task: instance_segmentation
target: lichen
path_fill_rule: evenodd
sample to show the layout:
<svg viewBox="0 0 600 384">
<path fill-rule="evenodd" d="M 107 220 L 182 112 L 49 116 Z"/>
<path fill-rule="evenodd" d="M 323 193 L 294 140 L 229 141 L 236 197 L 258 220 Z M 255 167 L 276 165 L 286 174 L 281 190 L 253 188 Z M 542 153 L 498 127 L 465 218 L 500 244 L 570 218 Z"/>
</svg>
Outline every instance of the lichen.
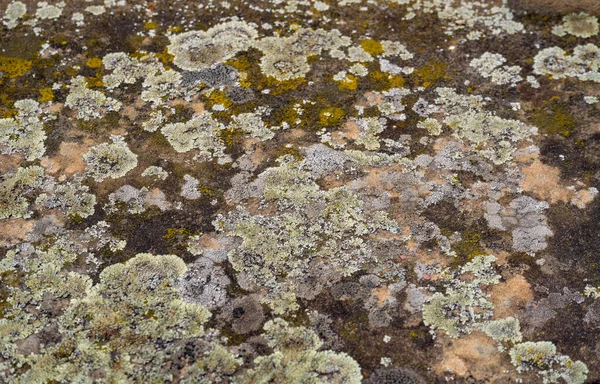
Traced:
<svg viewBox="0 0 600 384">
<path fill-rule="evenodd" d="M 220 138 L 219 132 L 224 130 L 225 126 L 214 119 L 209 112 L 204 112 L 199 115 L 195 116 L 185 123 L 166 124 L 161 130 L 162 133 L 177 152 L 186 152 L 194 150 L 197 151 L 198 155 L 205 158 L 216 157 L 223 155 L 225 148 L 224 144 Z"/>
<path fill-rule="evenodd" d="M 233 21 L 221 24 L 205 31 L 191 31 L 171 36 L 170 38 L 169 53 L 174 56 L 173 63 L 184 70 L 195 71 L 209 67 L 214 64 L 221 63 L 235 56 L 235 54 L 248 48 L 248 43 L 251 43 L 257 36 L 257 31 L 251 26 L 246 23 L 237 21 Z"/>
<path fill-rule="evenodd" d="M 70 92 L 65 101 L 65 106 L 69 107 L 77 111 L 77 117 L 86 121 L 103 117 L 108 111 L 119 111 L 122 106 L 121 102 L 107 96 L 100 91 L 94 90 L 87 88 L 85 77 L 79 76 L 72 80 Z"/>
<path fill-rule="evenodd" d="M 484 101 L 481 96 L 471 96 L 459 95 L 451 88 L 436 88 L 438 96 L 435 102 L 446 110 L 443 122 L 453 130 L 455 136 L 472 144 L 482 156 L 491 160 L 496 164 L 502 164 L 510 160 L 515 149 L 513 143 L 527 139 L 537 133 L 537 129 L 520 121 L 500 118 L 492 113 L 483 109 Z"/>
<path fill-rule="evenodd" d="M 46 149 L 44 143 L 46 136 L 42 118 L 42 111 L 39 105 L 36 101 L 29 99 L 26 99 L 15 102 L 15 107 L 17 110 L 17 115 L 13 118 L 8 118 L 0 119 L 0 153 L 8 154 L 15 153 L 20 153 L 29 161 L 41 158 L 44 154 Z"/>
<path fill-rule="evenodd" d="M 121 0 L 30 2 L 12 0 L 3 2 L 0 75 L 0 383 L 132 383 L 361 382 L 378 383 L 525 381 L 581 383 L 598 377 L 595 339 L 587 336 L 599 323 L 597 264 L 594 251 L 598 167 L 597 140 L 600 57 L 595 13 L 523 13 L 525 1 L 344 0 L 336 2 L 298 0 L 141 2 Z M 561 354 L 551 342 L 537 342 L 532 336 L 554 342 L 591 366 Z"/>
<path fill-rule="evenodd" d="M 26 168 L 19 168 L 14 172 L 5 174 L 0 177 L 0 220 L 11 218 L 27 218 L 31 216 L 32 212 L 30 206 L 32 202 L 31 193 L 43 184 L 44 169 L 38 166 L 31 166 Z"/>
<path fill-rule="evenodd" d="M 423 319 L 424 323 L 434 329 L 444 330 L 450 336 L 456 338 L 462 333 L 470 333 L 474 324 L 491 317 L 493 306 L 489 300 L 489 296 L 482 290 L 482 285 L 498 284 L 500 277 L 494 272 L 493 263 L 497 259 L 493 256 L 477 256 L 471 261 L 461 267 L 459 271 L 445 271 L 442 275 L 445 282 L 445 293 L 438 292 L 432 295 L 429 300 L 423 307 Z M 463 278 L 470 273 L 474 276 L 470 281 Z"/>
<path fill-rule="evenodd" d="M 22 269 L 25 290 L 11 289 L 11 304 L 10 315 L 0 320 L 5 357 L 23 362 L 27 367 L 17 375 L 11 377 L 11 381 L 39 382 L 72 380 L 85 381 L 92 376 L 99 377 L 104 381 L 145 380 L 169 380 L 171 375 L 161 371 L 160 365 L 169 355 L 183 349 L 178 340 L 192 340 L 206 335 L 203 326 L 211 314 L 204 307 L 184 302 L 179 298 L 176 287 L 178 279 L 187 271 L 184 261 L 173 255 L 138 254 L 123 264 L 117 264 L 105 267 L 95 285 L 87 276 L 69 270 L 68 266 L 75 261 L 77 255 L 68 243 L 58 243 L 47 251 L 36 250 L 33 254 L 12 251 L 0 264 L 0 272 L 6 273 Z M 204 349 L 208 351 L 205 370 L 195 373 L 200 377 L 211 371 L 229 373 L 239 364 L 224 348 L 204 341 Z M 34 353 L 24 354 L 11 347 L 12 343 L 27 337 L 36 339 L 39 333 L 53 324 L 58 324 L 59 339 Z M 19 307 L 32 307 L 42 299 L 42 295 L 51 295 L 54 302 L 66 301 L 61 310 L 52 315 L 27 315 L 20 311 Z M 158 339 L 171 344 L 166 352 L 157 344 Z M 230 355 L 228 367 L 217 366 L 214 362 L 227 360 Z M 83 323 L 76 319 L 87 319 Z M 40 316 L 40 321 L 33 320 Z"/>
<path fill-rule="evenodd" d="M 587 43 L 589 44 L 576 46 L 573 51 L 573 55 L 568 55 L 566 51 L 559 47 L 551 47 L 543 49 L 535 56 L 533 65 L 534 73 L 541 75 L 548 75 L 555 79 L 561 79 L 571 77 L 575 77 L 583 81 L 589 81 L 600 82 L 600 50 L 595 44 Z"/>
<path fill-rule="evenodd" d="M 523 372 L 533 370 L 542 377 L 543 383 L 557 383 L 562 378 L 566 384 L 581 384 L 585 381 L 588 371 L 586 365 L 580 361 L 573 361 L 567 356 L 558 354 L 553 343 L 549 342 L 526 342 L 515 345 L 510 351 L 511 361 L 518 371 Z"/>
<path fill-rule="evenodd" d="M 513 317 L 508 317 L 501 319 L 488 321 L 480 325 L 481 329 L 490 337 L 495 341 L 499 343 L 499 348 L 502 352 L 504 349 L 502 343 L 510 343 L 515 344 L 521 342 L 522 338 L 519 321 Z"/>
<path fill-rule="evenodd" d="M 119 178 L 124 176 L 138 165 L 137 155 L 130 150 L 125 142 L 123 137 L 119 136 L 112 136 L 113 143 L 103 143 L 93 147 L 82 157 L 87 164 L 86 169 L 86 175 L 93 178 L 96 181 L 100 182 L 107 178 Z"/>
<path fill-rule="evenodd" d="M 83 218 L 90 216 L 95 212 L 96 196 L 89 192 L 89 187 L 81 184 L 80 179 L 73 182 L 58 185 L 52 190 L 50 195 L 46 194 L 40 194 L 36 200 L 36 204 L 40 204 L 45 206 L 45 208 L 51 209 L 58 208 L 66 214 Z"/>
<path fill-rule="evenodd" d="M 155 177 L 161 180 L 165 180 L 168 176 L 168 172 L 163 169 L 162 167 L 156 166 L 149 166 L 142 172 L 141 176 L 154 177 Z"/>
<path fill-rule="evenodd" d="M 587 38 L 591 37 L 597 34 L 599 30 L 599 25 L 597 17 L 588 14 L 584 12 L 575 13 L 564 16 L 562 20 L 562 24 L 554 26 L 551 32 L 559 36 L 565 36 L 567 33 L 578 37 Z"/>
<path fill-rule="evenodd" d="M 492 83 L 500 85 L 511 84 L 511 86 L 515 86 L 518 82 L 522 81 L 522 77 L 519 74 L 522 69 L 518 66 L 504 66 L 506 59 L 501 54 L 485 52 L 481 57 L 474 59 L 470 62 L 470 66 L 478 70 L 479 74 L 485 78 L 491 78 Z"/>
<path fill-rule="evenodd" d="M 4 20 L 4 24 L 8 29 L 12 29 L 16 27 L 19 23 L 19 19 L 23 18 L 27 11 L 27 7 L 23 2 L 19 1 L 12 1 L 7 7 L 3 18 Z"/>
<path fill-rule="evenodd" d="M 0 71 L 5 74 L 10 78 L 16 78 L 24 75 L 32 69 L 32 63 L 31 61 L 16 57 L 10 57 L 0 56 Z"/>
<path fill-rule="evenodd" d="M 375 212 L 371 215 L 364 215 L 362 203 L 356 194 L 345 188 L 335 188 L 322 192 L 311 175 L 304 168 L 304 161 L 298 162 L 289 155 L 280 160 L 281 164 L 264 172 L 259 178 L 261 191 L 258 197 L 274 202 L 279 206 L 280 214 L 275 216 L 252 215 L 240 206 L 226 216 L 219 215 L 213 223 L 218 230 L 230 236 L 238 236 L 243 240 L 239 247 L 229 252 L 229 261 L 240 276 L 239 283 L 245 289 L 254 291 L 264 287 L 268 291 L 263 300 L 277 313 L 284 313 L 297 308 L 296 297 L 313 297 L 323 288 L 330 285 L 341 277 L 351 275 L 371 259 L 371 251 L 364 238 L 368 233 L 377 229 L 396 231 L 396 224 L 382 212 Z M 315 212 L 308 218 L 305 206 L 310 206 Z"/>
<path fill-rule="evenodd" d="M 337 353 L 330 350 L 318 351 L 322 343 L 318 336 L 311 330 L 301 327 L 291 327 L 284 319 L 277 318 L 266 323 L 264 327 L 266 337 L 270 347 L 274 349 L 272 354 L 254 359 L 254 367 L 235 379 L 234 383 L 257 382 L 276 382 L 287 383 L 302 382 L 325 383 L 361 383 L 362 377 L 359 366 L 352 358 L 343 352 Z"/>
</svg>

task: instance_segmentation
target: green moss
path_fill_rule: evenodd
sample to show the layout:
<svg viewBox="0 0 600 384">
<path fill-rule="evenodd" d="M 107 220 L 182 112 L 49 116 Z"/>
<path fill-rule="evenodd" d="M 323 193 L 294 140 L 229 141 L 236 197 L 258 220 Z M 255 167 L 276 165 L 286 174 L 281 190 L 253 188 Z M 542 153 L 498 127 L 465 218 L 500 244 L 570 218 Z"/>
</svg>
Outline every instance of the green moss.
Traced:
<svg viewBox="0 0 600 384">
<path fill-rule="evenodd" d="M 343 122 L 346 115 L 345 111 L 343 109 L 334 107 L 325 108 L 320 111 L 319 116 L 319 125 L 327 127 L 335 126 L 339 126 Z"/>
<path fill-rule="evenodd" d="M 511 254 L 508 258 L 508 263 L 513 266 L 528 265 L 533 267 L 535 264 L 535 258 L 532 256 L 524 252 L 516 252 Z"/>
<path fill-rule="evenodd" d="M 468 229 L 461 234 L 462 239 L 458 242 L 452 245 L 452 250 L 456 252 L 457 257 L 452 264 L 455 268 L 470 261 L 475 257 L 487 254 L 481 244 L 482 237 L 480 233 L 472 229 Z"/>
<path fill-rule="evenodd" d="M 257 85 L 257 89 L 261 90 L 264 89 L 269 89 L 271 95 L 279 95 L 287 93 L 298 89 L 299 87 L 307 82 L 306 78 L 301 77 L 282 81 L 280 81 L 272 77 L 266 77 L 263 82 Z"/>
<path fill-rule="evenodd" d="M 533 110 L 531 120 L 543 133 L 550 134 L 556 134 L 568 137 L 572 135 L 576 128 L 576 120 L 570 111 L 567 103 L 562 101 L 557 97 L 552 97 L 552 98 L 543 102 L 541 107 Z"/>
<path fill-rule="evenodd" d="M 368 74 L 371 84 L 371 89 L 378 91 L 386 91 L 392 88 L 402 88 L 405 83 L 403 77 L 399 75 L 393 75 L 383 72 L 377 71 L 373 71 Z"/>
<path fill-rule="evenodd" d="M 447 64 L 436 60 L 434 60 L 429 62 L 425 65 L 415 71 L 415 75 L 418 79 L 418 83 L 426 88 L 436 84 L 441 80 L 449 79 L 447 72 Z"/>
<path fill-rule="evenodd" d="M 270 116 L 267 116 L 268 122 L 272 125 L 280 125 L 285 122 L 292 126 L 296 126 L 296 123 L 304 117 L 300 115 L 296 106 L 300 104 L 300 101 L 294 100 L 290 100 L 290 102 L 283 106 L 274 109 Z"/>
<path fill-rule="evenodd" d="M 220 138 L 227 148 L 232 148 L 242 143 L 245 133 L 239 129 L 228 128 L 221 130 L 218 134 Z"/>
<path fill-rule="evenodd" d="M 359 331 L 359 326 L 357 323 L 353 322 L 346 322 L 340 332 L 340 336 L 344 341 L 349 342 L 354 342 L 358 340 L 359 334 L 358 329 Z"/>
<path fill-rule="evenodd" d="M 158 25 L 156 21 L 149 21 L 144 24 L 144 28 L 147 30 L 154 30 L 158 28 Z"/>
<path fill-rule="evenodd" d="M 300 161 L 304 158 L 301 153 L 299 149 L 295 147 L 284 146 L 275 150 L 273 154 L 274 157 L 278 158 L 282 156 L 289 155 L 294 156 L 295 160 Z"/>
</svg>

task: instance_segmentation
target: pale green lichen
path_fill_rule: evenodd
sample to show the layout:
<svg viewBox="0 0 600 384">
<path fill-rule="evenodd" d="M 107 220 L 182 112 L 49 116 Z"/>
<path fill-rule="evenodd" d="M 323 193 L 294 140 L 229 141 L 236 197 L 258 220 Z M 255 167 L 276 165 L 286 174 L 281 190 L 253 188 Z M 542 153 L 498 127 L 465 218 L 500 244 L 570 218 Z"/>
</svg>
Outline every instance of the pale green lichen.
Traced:
<svg viewBox="0 0 600 384">
<path fill-rule="evenodd" d="M 461 267 L 459 271 L 447 270 L 441 275 L 445 285 L 445 293 L 438 292 L 431 296 L 428 301 L 423 307 L 423 322 L 434 330 L 438 329 L 443 330 L 451 337 L 456 338 L 462 333 L 470 333 L 474 324 L 488 318 L 492 315 L 493 306 L 489 300 L 489 295 L 484 292 L 481 285 L 490 285 L 499 283 L 500 276 L 494 270 L 494 263 L 496 259 L 494 256 L 476 256 L 473 260 Z M 470 274 L 472 278 L 468 280 L 464 278 Z"/>
<path fill-rule="evenodd" d="M 73 182 L 56 185 L 52 190 L 50 195 L 43 193 L 36 200 L 36 204 L 42 205 L 46 208 L 51 209 L 58 208 L 66 214 L 83 218 L 90 216 L 95 212 L 94 207 L 96 203 L 96 196 L 89 192 L 89 187 L 81 184 L 80 179 Z"/>
<path fill-rule="evenodd" d="M 230 236 L 239 236 L 242 240 L 241 245 L 229 252 L 229 260 L 238 274 L 238 281 L 243 288 L 250 290 L 267 289 L 265 300 L 277 314 L 297 309 L 296 297 L 311 297 L 343 276 L 350 276 L 372 259 L 371 250 L 366 240 L 368 234 L 378 229 L 397 232 L 397 224 L 383 212 L 377 211 L 368 215 L 363 212 L 363 203 L 355 193 L 345 188 L 334 188 L 322 192 L 310 173 L 303 169 L 305 165 L 289 156 L 281 160 L 281 165 L 266 171 L 258 180 L 262 192 L 260 197 L 277 204 L 279 213 L 274 216 L 252 215 L 240 206 L 226 216 L 219 215 L 213 223 L 218 230 Z"/>
<path fill-rule="evenodd" d="M 518 319 L 511 317 L 507 317 L 497 320 L 487 321 L 479 325 L 479 328 L 490 337 L 499 344 L 499 350 L 503 352 L 504 348 L 503 343 L 509 343 L 514 344 L 519 342 L 522 340 L 522 336 Z"/>
<path fill-rule="evenodd" d="M 373 117 L 369 118 L 354 119 L 360 128 L 360 135 L 356 138 L 355 143 L 359 145 L 363 145 L 366 149 L 371 151 L 379 149 L 380 146 L 379 141 L 378 134 L 382 132 L 386 127 L 387 120 L 384 118 L 377 118 Z"/>
<path fill-rule="evenodd" d="M 223 62 L 233 57 L 239 52 L 247 49 L 252 42 L 258 35 L 256 30 L 247 23 L 239 21 L 232 21 L 219 24 L 205 31 L 192 31 L 170 36 L 170 44 L 168 47 L 169 51 L 174 57 L 173 63 L 183 70 L 194 71 L 209 67 L 214 64 Z"/>
<path fill-rule="evenodd" d="M 27 7 L 23 2 L 19 1 L 12 1 L 7 7 L 3 18 L 4 20 L 4 24 L 8 29 L 12 29 L 16 27 L 19 23 L 19 19 L 23 18 L 27 11 Z"/>
<path fill-rule="evenodd" d="M 266 323 L 264 327 L 266 339 L 273 351 L 270 355 L 254 358 L 254 367 L 235 378 L 234 383 L 271 383 L 275 382 L 284 384 L 299 383 L 318 383 L 357 384 L 361 382 L 362 378 L 359 365 L 351 357 L 344 353 L 337 353 L 330 350 L 318 351 L 322 343 L 318 336 L 311 330 L 301 327 L 292 327 L 282 319 L 278 318 Z"/>
<path fill-rule="evenodd" d="M 124 176 L 138 165 L 137 155 L 130 150 L 125 142 L 123 137 L 119 136 L 112 136 L 113 143 L 103 143 L 93 147 L 82 157 L 87 164 L 85 174 L 96 181 L 100 182 L 107 178 L 119 178 Z"/>
<path fill-rule="evenodd" d="M 162 111 L 158 110 L 159 111 L 152 111 L 148 120 L 142 122 L 142 127 L 144 131 L 151 132 L 156 132 L 159 128 L 163 126 L 166 121 L 166 119 Z"/>
<path fill-rule="evenodd" d="M 600 48 L 591 43 L 583 45 L 579 45 L 574 48 L 572 55 L 568 55 L 566 51 L 559 47 L 552 47 L 543 49 L 536 54 L 533 65 L 534 73 L 541 75 L 550 75 L 554 79 L 558 79 L 570 77 L 575 77 L 583 81 L 589 81 L 600 82 Z"/>
<path fill-rule="evenodd" d="M 168 176 L 168 172 L 163 169 L 162 167 L 156 166 L 149 166 L 142 172 L 141 176 L 150 177 L 155 177 L 161 180 L 165 180 Z"/>
<path fill-rule="evenodd" d="M 381 92 L 372 92 L 373 97 L 369 97 L 367 100 L 369 106 L 376 106 L 382 115 L 393 120 L 405 120 L 406 116 L 403 112 L 406 107 L 403 102 L 403 98 L 411 93 L 410 90 L 402 88 L 392 88 L 387 91 Z"/>
<path fill-rule="evenodd" d="M 423 129 L 427 130 L 428 134 L 432 136 L 439 136 L 442 132 L 442 127 L 440 123 L 435 119 L 431 118 L 428 118 L 424 120 L 417 123 L 417 127 Z"/>
<path fill-rule="evenodd" d="M 62 1 L 55 4 L 48 4 L 48 2 L 41 2 L 37 3 L 36 17 L 41 20 L 52 19 L 56 19 L 60 17 L 65 6 L 66 5 L 64 1 Z"/>
<path fill-rule="evenodd" d="M 553 27 L 552 32 L 553 33 L 559 36 L 565 36 L 567 33 L 579 37 L 588 38 L 598 34 L 599 28 L 598 17 L 590 15 L 584 12 L 579 13 L 574 13 L 564 16 L 562 20 L 562 24 Z"/>
<path fill-rule="evenodd" d="M 70 92 L 65 101 L 65 106 L 69 107 L 77 111 L 77 118 L 87 121 L 91 119 L 102 118 L 108 111 L 119 111 L 122 106 L 121 102 L 105 95 L 99 91 L 87 88 L 85 77 L 79 76 L 71 80 L 71 87 Z"/>
<path fill-rule="evenodd" d="M 595 287 L 591 285 L 586 285 L 586 287 L 584 289 L 584 295 L 591 298 L 596 299 L 600 298 L 600 286 L 596 287 Z"/>
<path fill-rule="evenodd" d="M 179 94 L 179 90 L 181 87 L 181 74 L 174 70 L 163 70 L 158 73 L 152 71 L 144 78 L 143 85 L 144 89 L 141 94 L 141 98 L 146 102 L 152 103 L 155 105 L 163 104 L 164 102 L 174 98 Z"/>
<path fill-rule="evenodd" d="M 485 52 L 481 57 L 474 59 L 470 62 L 470 66 L 476 69 L 482 77 L 490 79 L 493 84 L 502 85 L 510 84 L 512 87 L 524 79 L 520 75 L 521 67 L 517 66 L 505 66 L 506 59 L 501 54 L 495 53 Z"/>
<path fill-rule="evenodd" d="M 31 196 L 33 191 L 42 186 L 44 173 L 44 169 L 38 166 L 32 166 L 25 168 L 19 168 L 14 172 L 0 175 L 0 220 L 11 218 L 29 218 L 32 214 L 30 207 L 33 201 Z"/>
<path fill-rule="evenodd" d="M 0 336 L 2 340 L 4 356 L 26 367 L 17 374 L 6 377 L 10 383 L 63 381 L 88 382 L 95 376 L 102 382 L 145 381 L 170 381 L 173 377 L 162 366 L 169 357 L 183 348 L 179 340 L 197 340 L 205 334 L 203 325 L 211 313 L 200 305 L 183 302 L 177 292 L 177 282 L 187 269 L 183 260 L 173 255 L 138 254 L 123 264 L 112 265 L 102 271 L 97 284 L 93 285 L 91 279 L 67 268 L 79 257 L 68 243 L 59 242 L 46 251 L 36 249 L 33 254 L 11 251 L 0 263 L 0 273 L 7 274 L 19 272 L 24 283 L 10 289 L 8 313 L 0 320 Z M 207 362 L 197 361 L 203 369 L 196 369 L 197 379 L 211 380 L 206 376 L 212 370 L 221 374 L 231 373 L 238 363 L 225 349 L 209 342 L 199 340 L 207 351 Z M 53 324 L 58 324 L 59 340 L 32 353 L 24 353 L 16 346 L 20 340 L 38 338 L 38 333 Z M 59 310 L 46 314 L 33 309 L 43 300 L 51 300 L 62 304 Z M 168 344 L 165 350 L 157 340 Z M 228 361 L 226 368 L 217 363 Z"/>
<path fill-rule="evenodd" d="M 31 161 L 41 158 L 45 152 L 44 142 L 46 137 L 42 120 L 40 118 L 42 111 L 37 102 L 30 99 L 25 99 L 15 102 L 15 107 L 18 112 L 15 118 L 8 118 L 0 119 L 0 153 L 6 154 L 19 153 L 23 155 L 27 161 Z"/>
<path fill-rule="evenodd" d="M 455 136 L 467 142 L 477 149 L 479 154 L 497 164 L 503 164 L 512 159 L 512 155 L 515 150 L 514 143 L 527 139 L 537 133 L 537 129 L 517 120 L 504 119 L 484 109 L 484 98 L 477 95 L 460 95 L 450 88 L 437 88 L 436 104 L 444 108 L 444 115 L 443 122 L 453 130 Z"/>
<path fill-rule="evenodd" d="M 106 8 L 103 6 L 89 6 L 85 8 L 85 11 L 90 13 L 96 16 L 98 16 L 106 12 Z"/>
<path fill-rule="evenodd" d="M 199 156 L 207 158 L 220 156 L 224 154 L 225 147 L 220 137 L 219 132 L 225 129 L 224 125 L 217 121 L 207 112 L 203 112 L 185 123 L 166 124 L 161 131 L 162 133 L 177 152 L 187 152 L 192 150 L 196 150 Z"/>
<path fill-rule="evenodd" d="M 274 36 L 268 37 L 258 40 L 254 43 L 254 47 L 262 51 L 263 55 L 260 62 L 260 67 L 264 75 L 272 77 L 279 81 L 283 81 L 300 78 L 307 74 L 311 68 L 307 61 L 308 56 L 320 55 L 322 51 L 329 50 L 329 51 L 338 50 L 342 47 L 350 45 L 350 39 L 344 36 L 337 30 L 328 31 L 321 29 L 314 30 L 307 28 L 300 28 L 291 35 L 286 37 Z"/>
<path fill-rule="evenodd" d="M 120 86 L 123 84 L 134 84 L 140 79 L 150 75 L 156 71 L 160 71 L 160 67 L 152 62 L 142 61 L 141 59 L 133 58 L 122 52 L 117 52 L 105 55 L 102 60 L 105 69 L 111 71 L 111 73 L 104 76 L 103 81 L 104 86 L 108 89 L 112 89 Z"/>
<path fill-rule="evenodd" d="M 111 225 L 105 221 L 100 221 L 93 225 L 92 225 L 85 229 L 85 233 L 91 237 L 92 241 L 96 241 L 95 247 L 99 249 L 106 247 L 112 252 L 117 252 L 123 250 L 127 244 L 128 241 L 117 238 L 110 234 Z"/>
<path fill-rule="evenodd" d="M 260 141 L 266 141 L 272 139 L 275 135 L 272 129 L 266 126 L 262 119 L 260 114 L 256 113 L 245 113 L 233 117 L 233 122 L 230 126 L 231 129 L 239 129 L 249 134 L 254 138 Z"/>
<path fill-rule="evenodd" d="M 544 342 L 526 342 L 514 345 L 510 352 L 511 361 L 519 372 L 525 372 L 533 370 L 542 377 L 543 383 L 558 383 L 559 379 L 563 379 L 566 384 L 583 384 L 588 374 L 588 369 L 584 363 L 580 361 L 573 361 L 568 356 L 562 355 L 557 353 L 555 345 L 550 342 L 542 341 Z"/>
</svg>

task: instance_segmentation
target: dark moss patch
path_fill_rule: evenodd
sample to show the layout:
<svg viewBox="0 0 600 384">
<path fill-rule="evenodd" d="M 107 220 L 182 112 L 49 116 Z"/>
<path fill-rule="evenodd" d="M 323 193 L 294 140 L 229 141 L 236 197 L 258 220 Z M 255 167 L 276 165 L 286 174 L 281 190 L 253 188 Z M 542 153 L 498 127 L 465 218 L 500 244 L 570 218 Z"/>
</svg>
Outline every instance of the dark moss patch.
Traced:
<svg viewBox="0 0 600 384">
<path fill-rule="evenodd" d="M 533 124 L 540 128 L 542 132 L 551 135 L 557 134 L 566 137 L 571 136 L 575 131 L 577 122 L 570 110 L 568 104 L 557 97 L 552 98 L 543 102 L 541 106 L 533 111 L 530 119 Z"/>
<path fill-rule="evenodd" d="M 542 141 L 540 151 L 543 162 L 561 169 L 562 178 L 579 178 L 589 185 L 599 187 L 600 185 L 600 132 L 584 138 L 577 138 L 577 140 L 568 140 L 558 136 L 548 138 Z"/>
<path fill-rule="evenodd" d="M 562 262 L 572 266 L 570 271 L 563 271 L 561 277 L 566 280 L 566 285 L 582 291 L 586 284 L 596 284 L 600 283 L 600 235 L 600 199 L 595 199 L 586 209 L 582 210 L 573 205 L 561 203 L 550 207 L 547 213 L 549 223 L 555 235 L 550 238 L 548 251 L 554 255 Z"/>
</svg>

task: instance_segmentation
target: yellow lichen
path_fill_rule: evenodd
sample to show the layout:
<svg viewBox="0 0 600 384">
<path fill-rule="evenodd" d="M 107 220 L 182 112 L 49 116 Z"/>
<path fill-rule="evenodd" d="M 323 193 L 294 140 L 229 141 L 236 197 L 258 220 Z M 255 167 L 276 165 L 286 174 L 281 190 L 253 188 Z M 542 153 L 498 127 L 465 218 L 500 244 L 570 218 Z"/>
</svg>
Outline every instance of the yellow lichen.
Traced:
<svg viewBox="0 0 600 384">
<path fill-rule="evenodd" d="M 155 56 L 165 64 L 167 64 L 172 63 L 174 56 L 168 53 L 168 49 L 166 48 L 160 53 L 156 53 Z"/>
<path fill-rule="evenodd" d="M 86 63 L 86 67 L 87 66 L 91 68 L 100 68 L 102 65 L 102 59 L 98 58 L 89 58 Z"/>
<path fill-rule="evenodd" d="M 339 88 L 340 90 L 344 90 L 353 91 L 357 89 L 358 85 L 358 79 L 355 75 L 348 74 L 347 76 L 346 74 L 346 79 L 339 82 Z"/>
<path fill-rule="evenodd" d="M 38 102 L 42 103 L 51 101 L 54 99 L 54 95 L 52 89 L 50 88 L 43 88 L 38 91 L 40 95 L 39 99 L 38 97 Z"/>
<path fill-rule="evenodd" d="M 338 125 L 342 123 L 345 116 L 345 111 L 340 108 L 330 107 L 332 108 L 326 108 L 321 110 L 319 114 L 319 124 L 322 126 L 334 126 Z"/>
<path fill-rule="evenodd" d="M 264 81 L 256 89 L 269 89 L 271 95 L 278 95 L 286 93 L 295 90 L 302 84 L 306 82 L 306 79 L 302 77 L 288 80 L 280 81 L 272 77 L 266 77 Z"/>
<path fill-rule="evenodd" d="M 156 21 L 149 21 L 144 24 L 144 28 L 147 30 L 153 30 L 158 28 L 158 23 L 157 25 Z"/>
<path fill-rule="evenodd" d="M 102 76 L 100 73 L 95 76 L 86 78 L 86 83 L 88 88 L 101 87 L 104 85 Z"/>
<path fill-rule="evenodd" d="M 369 77 L 373 84 L 373 88 L 378 91 L 383 91 L 388 90 L 392 88 L 402 88 L 404 85 L 404 80 L 402 76 L 398 75 L 393 75 L 386 73 L 378 71 L 373 72 L 369 73 Z"/>
<path fill-rule="evenodd" d="M 207 108 L 211 108 L 217 105 L 222 105 L 225 109 L 229 108 L 233 104 L 231 100 L 226 96 L 225 92 L 218 90 L 211 92 L 206 103 Z"/>
<path fill-rule="evenodd" d="M 381 43 L 375 40 L 371 39 L 364 39 L 366 40 L 362 40 L 361 45 L 360 43 L 362 49 L 371 55 L 376 55 L 381 54 L 385 51 L 384 50 Z"/>
<path fill-rule="evenodd" d="M 32 67 L 32 61 L 26 60 L 20 58 L 8 57 L 0 56 L 0 72 L 2 72 L 10 78 L 14 78 L 22 76 L 29 71 Z"/>
<path fill-rule="evenodd" d="M 444 79 L 448 79 L 447 70 L 447 64 L 439 61 L 430 61 L 430 62 L 416 71 L 414 72 L 419 79 L 421 84 L 425 87 L 429 87 L 433 85 L 440 80 Z"/>
</svg>

